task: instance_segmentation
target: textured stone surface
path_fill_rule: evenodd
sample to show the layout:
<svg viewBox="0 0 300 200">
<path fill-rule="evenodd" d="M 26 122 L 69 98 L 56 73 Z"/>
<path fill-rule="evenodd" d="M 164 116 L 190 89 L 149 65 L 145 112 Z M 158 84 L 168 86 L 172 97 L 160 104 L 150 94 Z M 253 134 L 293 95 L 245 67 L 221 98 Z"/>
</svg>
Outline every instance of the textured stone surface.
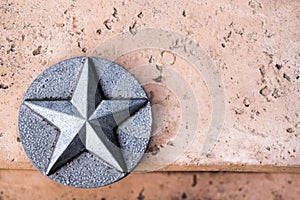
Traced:
<svg viewBox="0 0 300 200">
<path fill-rule="evenodd" d="M 41 73 L 33 82 L 27 91 L 20 109 L 19 122 L 19 130 L 22 144 L 28 156 L 32 162 L 43 174 L 60 183 L 76 187 L 97 187 L 107 185 L 124 177 L 137 165 L 146 149 L 150 138 L 152 119 L 151 108 L 144 90 L 131 74 L 123 68 L 112 62 L 96 58 L 80 57 L 58 63 Z"/>
<path fill-rule="evenodd" d="M 32 168 L 27 159 L 19 142 L 17 127 L 18 113 L 22 98 L 29 85 L 40 72 L 61 60 L 77 56 L 88 55 L 102 43 L 123 32 L 128 31 L 133 35 L 144 28 L 152 27 L 165 29 L 187 35 L 199 44 L 208 54 L 219 70 L 224 87 L 226 108 L 224 126 L 214 148 L 204 157 L 200 157 L 200 146 L 205 141 L 206 133 L 211 121 L 210 93 L 204 79 L 181 57 L 170 54 L 163 54 L 161 49 L 150 49 L 127 53 L 115 61 L 130 70 L 138 66 L 149 65 L 153 68 L 169 63 L 180 74 L 194 92 L 200 109 L 199 128 L 193 145 L 167 169 L 174 170 L 221 170 L 248 170 L 252 171 L 269 170 L 292 170 L 299 171 L 300 144 L 299 129 L 299 33 L 298 35 L 300 2 L 296 0 L 283 1 L 259 0 L 239 1 L 241 0 L 191 1 L 187 5 L 185 1 L 96 1 L 80 1 L 42 2 L 31 0 L 26 2 L 14 1 L 0 1 L 1 20 L 0 49 L 0 75 L 0 117 L 0 164 L 1 168 Z M 145 85 L 147 94 L 152 96 L 152 101 L 156 106 L 154 132 L 149 151 L 149 156 L 159 156 L 166 146 L 172 146 L 172 138 L 176 136 L 179 128 L 181 106 L 173 91 L 160 84 Z M 164 80 L 164 74 L 158 71 L 152 78 L 159 82 Z M 142 79 L 136 73 L 137 79 Z"/>
<path fill-rule="evenodd" d="M 222 173 L 180 172 L 136 174 L 131 174 L 124 179 L 112 185 L 95 189 L 82 189 L 66 187 L 49 180 L 36 171 L 16 170 L 2 170 L 0 173 L 0 198 L 5 200 L 22 199 L 26 200 L 37 199 L 43 199 L 47 200 L 58 199 L 66 200 L 73 199 L 80 199 L 114 200 L 125 199 L 144 200 L 161 199 L 182 200 L 189 199 L 196 200 L 200 199 L 223 200 L 239 200 L 243 199 L 250 200 L 298 200 L 300 193 L 298 189 L 300 185 L 300 174 L 281 174 L 247 173 Z"/>
</svg>

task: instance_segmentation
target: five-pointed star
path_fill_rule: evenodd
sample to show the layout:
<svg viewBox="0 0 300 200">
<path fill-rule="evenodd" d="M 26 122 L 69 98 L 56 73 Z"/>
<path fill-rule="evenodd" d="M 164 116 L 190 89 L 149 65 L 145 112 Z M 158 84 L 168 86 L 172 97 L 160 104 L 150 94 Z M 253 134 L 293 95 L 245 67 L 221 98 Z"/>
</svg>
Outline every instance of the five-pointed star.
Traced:
<svg viewBox="0 0 300 200">
<path fill-rule="evenodd" d="M 114 129 L 124 121 L 135 113 L 147 103 L 147 99 L 116 99 L 106 100 L 99 84 L 99 75 L 97 75 L 93 61 L 87 57 L 82 66 L 78 81 L 72 96 L 71 100 L 27 100 L 23 103 L 30 108 L 34 112 L 59 129 L 60 133 L 57 138 L 52 154 L 45 173 L 49 175 L 55 172 L 61 167 L 84 151 L 88 151 L 119 171 L 126 172 L 127 168 L 121 151 L 117 144 L 118 143 L 115 137 Z M 113 138 L 116 142 L 112 142 L 109 138 Z"/>
</svg>

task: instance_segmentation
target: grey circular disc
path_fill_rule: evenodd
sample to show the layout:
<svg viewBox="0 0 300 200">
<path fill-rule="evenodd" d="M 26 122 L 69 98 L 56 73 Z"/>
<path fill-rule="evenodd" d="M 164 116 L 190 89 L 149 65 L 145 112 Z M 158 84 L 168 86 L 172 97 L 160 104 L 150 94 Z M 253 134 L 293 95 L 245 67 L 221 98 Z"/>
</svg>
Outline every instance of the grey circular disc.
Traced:
<svg viewBox="0 0 300 200">
<path fill-rule="evenodd" d="M 152 120 L 151 107 L 145 92 L 136 79 L 125 69 L 113 62 L 99 58 L 89 57 L 79 57 L 63 61 L 43 71 L 32 83 L 25 94 L 19 112 L 19 133 L 25 152 L 35 167 L 48 178 L 65 185 L 84 188 L 93 188 L 110 184 L 124 177 L 133 170 L 143 156 L 150 139 Z"/>
</svg>

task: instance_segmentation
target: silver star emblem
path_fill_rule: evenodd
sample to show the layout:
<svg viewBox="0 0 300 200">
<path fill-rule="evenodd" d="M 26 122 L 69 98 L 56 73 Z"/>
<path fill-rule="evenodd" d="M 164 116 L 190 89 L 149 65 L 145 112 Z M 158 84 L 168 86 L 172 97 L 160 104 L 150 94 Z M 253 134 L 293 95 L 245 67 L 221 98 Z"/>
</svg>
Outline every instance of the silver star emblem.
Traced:
<svg viewBox="0 0 300 200">
<path fill-rule="evenodd" d="M 114 168 L 121 172 L 127 172 L 126 164 L 121 150 L 118 146 L 118 141 L 115 135 L 115 130 L 120 124 L 133 115 L 149 101 L 146 99 L 106 99 L 99 83 L 99 77 L 91 60 L 88 57 L 83 63 L 79 77 L 72 96 L 70 100 L 51 99 L 25 100 L 24 104 L 52 125 L 59 129 L 60 132 L 56 139 L 52 154 L 45 172 L 46 175 L 51 175 L 84 151 L 88 151 Z"/>
</svg>

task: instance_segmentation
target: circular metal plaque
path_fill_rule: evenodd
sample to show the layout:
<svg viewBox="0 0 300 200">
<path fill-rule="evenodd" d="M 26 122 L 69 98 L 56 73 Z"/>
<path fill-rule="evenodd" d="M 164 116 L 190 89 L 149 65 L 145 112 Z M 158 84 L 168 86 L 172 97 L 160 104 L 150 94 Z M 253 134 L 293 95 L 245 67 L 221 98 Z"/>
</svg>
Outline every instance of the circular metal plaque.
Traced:
<svg viewBox="0 0 300 200">
<path fill-rule="evenodd" d="M 21 140 L 26 153 L 35 167 L 47 177 L 62 184 L 76 187 L 89 188 L 98 187 L 113 183 L 124 177 L 133 170 L 143 156 L 150 139 L 152 119 L 150 103 L 144 90 L 135 78 L 126 70 L 117 64 L 110 61 L 92 57 L 79 57 L 63 61 L 49 68 L 40 74 L 33 82 L 28 89 L 21 104 L 19 115 L 19 131 Z"/>
</svg>

